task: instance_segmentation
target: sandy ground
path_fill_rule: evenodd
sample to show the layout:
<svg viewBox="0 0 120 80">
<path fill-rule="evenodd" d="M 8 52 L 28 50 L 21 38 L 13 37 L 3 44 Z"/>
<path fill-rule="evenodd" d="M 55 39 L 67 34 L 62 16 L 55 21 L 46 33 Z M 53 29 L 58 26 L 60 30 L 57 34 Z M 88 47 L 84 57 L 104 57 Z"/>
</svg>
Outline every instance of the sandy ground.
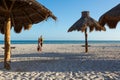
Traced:
<svg viewBox="0 0 120 80">
<path fill-rule="evenodd" d="M 89 51 L 88 53 L 84 53 L 84 47 L 80 46 L 83 44 L 44 44 L 43 47 L 43 51 L 41 52 L 37 52 L 37 45 L 35 44 L 13 44 L 15 45 L 11 45 L 17 47 L 14 49 L 12 49 L 11 64 L 11 70 L 8 71 L 3 68 L 4 50 L 0 48 L 0 80 L 120 80 L 120 44 L 91 44 L 91 47 L 89 47 Z M 1 47 L 3 47 L 3 45 L 0 45 L 0 47 Z"/>
</svg>

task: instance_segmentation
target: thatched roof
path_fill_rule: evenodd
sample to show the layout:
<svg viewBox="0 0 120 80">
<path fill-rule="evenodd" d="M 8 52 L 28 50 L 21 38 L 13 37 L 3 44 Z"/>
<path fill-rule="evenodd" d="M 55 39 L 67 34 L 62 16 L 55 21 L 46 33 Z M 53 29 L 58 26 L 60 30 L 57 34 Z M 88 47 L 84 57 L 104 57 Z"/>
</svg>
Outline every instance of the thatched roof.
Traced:
<svg viewBox="0 0 120 80">
<path fill-rule="evenodd" d="M 42 21 L 47 19 L 48 17 L 52 17 L 55 21 L 56 19 L 56 17 L 52 14 L 53 13 L 41 4 L 39 3 L 35 0 L 0 0 L 0 33 L 3 33 L 4 35 L 4 31 L 5 23 L 7 18 L 10 17 L 11 21 L 11 27 L 14 27 L 14 29 L 16 33 L 20 33 L 23 27 L 25 30 L 30 28 L 32 24 L 34 24 Z"/>
<path fill-rule="evenodd" d="M 87 11 L 83 11 L 82 13 L 82 17 L 69 28 L 68 32 L 74 31 L 75 30 L 84 32 L 86 28 L 90 27 L 89 28 L 90 32 L 94 30 L 94 29 L 98 31 L 105 30 L 105 28 L 101 26 L 100 25 L 98 22 L 89 16 L 89 12 Z"/>
<path fill-rule="evenodd" d="M 110 28 L 116 28 L 117 23 L 120 21 L 120 4 L 118 4 L 118 5 L 114 7 L 110 10 L 101 16 L 99 20 L 99 22 L 103 27 L 106 23 L 109 27 Z"/>
</svg>

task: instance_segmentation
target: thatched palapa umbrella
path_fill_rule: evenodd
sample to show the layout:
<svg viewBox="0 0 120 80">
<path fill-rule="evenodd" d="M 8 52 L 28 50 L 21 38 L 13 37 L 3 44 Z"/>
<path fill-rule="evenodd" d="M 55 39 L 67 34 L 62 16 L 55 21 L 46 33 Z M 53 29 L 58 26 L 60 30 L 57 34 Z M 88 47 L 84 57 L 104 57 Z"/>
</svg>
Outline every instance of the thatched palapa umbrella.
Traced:
<svg viewBox="0 0 120 80">
<path fill-rule="evenodd" d="M 113 7 L 113 8 L 102 15 L 99 20 L 100 25 L 104 26 L 106 23 L 109 27 L 110 28 L 116 28 L 117 23 L 120 21 L 120 4 L 116 5 L 118 6 Z"/>
<path fill-rule="evenodd" d="M 88 48 L 87 35 L 88 37 L 87 32 L 87 31 L 88 26 L 91 33 L 94 29 L 97 31 L 99 31 L 104 30 L 105 32 L 105 28 L 101 26 L 100 25 L 98 22 L 89 16 L 89 11 L 83 11 L 82 13 L 82 17 L 75 23 L 69 28 L 68 32 L 74 31 L 75 30 L 85 32 L 85 52 L 88 52 Z"/>
<path fill-rule="evenodd" d="M 0 32 L 3 34 L 5 34 L 5 39 L 4 37 L 5 43 L 5 52 L 4 56 L 5 54 L 4 61 L 4 68 L 9 69 L 10 69 L 10 54 L 11 50 L 10 45 L 10 30 L 13 26 L 15 32 L 18 33 L 20 33 L 22 29 L 27 30 L 31 28 L 31 25 L 42 21 L 47 19 L 48 17 L 52 17 L 55 21 L 56 19 L 56 18 L 52 13 L 52 12 L 42 5 L 35 0 L 0 0 Z"/>
</svg>

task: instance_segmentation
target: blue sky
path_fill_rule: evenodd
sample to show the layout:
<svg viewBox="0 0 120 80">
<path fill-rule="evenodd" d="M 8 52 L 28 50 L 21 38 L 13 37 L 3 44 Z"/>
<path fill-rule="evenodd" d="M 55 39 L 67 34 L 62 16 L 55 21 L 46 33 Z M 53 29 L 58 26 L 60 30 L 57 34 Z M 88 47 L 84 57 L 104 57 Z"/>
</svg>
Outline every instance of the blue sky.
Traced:
<svg viewBox="0 0 120 80">
<path fill-rule="evenodd" d="M 84 40 L 84 33 L 75 31 L 71 32 L 68 33 L 67 31 L 81 16 L 81 12 L 84 11 L 90 11 L 90 16 L 96 20 L 98 21 L 99 17 L 106 12 L 115 6 L 120 3 L 120 0 L 36 0 L 45 6 L 46 7 L 53 12 L 53 14 L 57 17 L 57 21 L 55 21 L 50 18 L 46 21 L 41 22 L 37 24 L 34 24 L 30 30 L 25 30 L 27 31 L 22 30 L 22 32 L 18 34 L 13 31 L 13 28 L 11 31 L 11 40 L 37 40 L 37 38 L 41 35 L 43 35 L 43 38 L 46 40 Z M 102 31 L 103 32 L 98 32 L 94 31 L 90 33 L 88 33 L 88 39 L 91 40 L 120 40 L 120 22 L 119 22 L 116 29 L 110 29 L 106 26 L 107 31 L 106 32 Z M 0 34 L 0 40 L 2 40 L 4 39 L 4 35 Z"/>
</svg>

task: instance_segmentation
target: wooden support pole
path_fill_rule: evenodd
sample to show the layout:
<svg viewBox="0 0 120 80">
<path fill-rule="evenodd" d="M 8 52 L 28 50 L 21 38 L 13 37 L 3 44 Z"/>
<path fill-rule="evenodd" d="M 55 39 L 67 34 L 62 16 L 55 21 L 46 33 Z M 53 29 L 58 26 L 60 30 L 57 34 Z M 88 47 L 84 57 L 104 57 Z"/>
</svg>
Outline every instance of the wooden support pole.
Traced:
<svg viewBox="0 0 120 80">
<path fill-rule="evenodd" d="M 87 33 L 87 29 L 85 29 L 85 51 L 87 54 L 88 50 L 88 46 L 87 35 L 88 37 Z"/>
<path fill-rule="evenodd" d="M 15 3 L 15 0 L 13 1 L 12 2 L 10 6 L 8 6 L 6 2 L 8 1 L 4 0 L 3 1 L 3 3 L 5 7 L 5 9 L 8 13 L 6 15 L 6 20 L 4 29 L 5 35 L 4 39 L 5 43 L 4 45 L 5 47 L 4 51 L 5 49 L 4 58 L 4 68 L 8 70 L 11 68 L 10 65 L 11 51 L 10 43 L 11 45 L 10 40 L 10 33 L 11 25 L 11 21 L 10 14 L 13 7 Z"/>
<path fill-rule="evenodd" d="M 10 62 L 11 54 L 10 41 L 10 32 L 11 26 L 11 22 L 10 18 L 7 18 L 6 22 L 5 31 L 5 39 L 4 37 L 5 41 L 4 39 L 5 43 L 5 47 L 4 60 L 4 68 L 8 70 L 10 69 Z"/>
</svg>

